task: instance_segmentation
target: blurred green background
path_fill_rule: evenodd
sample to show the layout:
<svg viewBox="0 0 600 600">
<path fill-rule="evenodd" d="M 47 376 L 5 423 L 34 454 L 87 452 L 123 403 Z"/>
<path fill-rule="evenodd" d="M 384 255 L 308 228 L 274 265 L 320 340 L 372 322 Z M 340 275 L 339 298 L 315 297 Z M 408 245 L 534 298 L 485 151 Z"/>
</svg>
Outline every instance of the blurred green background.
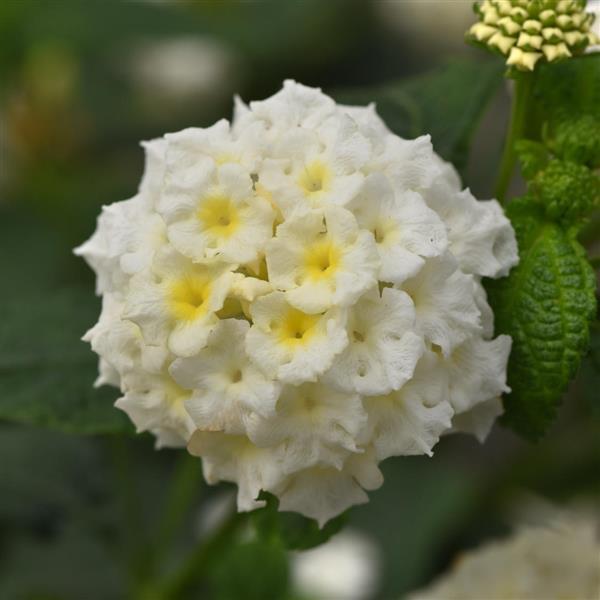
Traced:
<svg viewBox="0 0 600 600">
<path fill-rule="evenodd" d="M 110 406 L 118 391 L 92 389 L 97 362 L 79 337 L 94 322 L 100 305 L 93 295 L 93 275 L 70 251 L 92 233 L 100 206 L 135 195 L 144 158 L 138 142 L 189 126 L 204 126 L 231 114 L 233 93 L 248 101 L 272 95 L 287 77 L 318 87 L 340 99 L 364 103 L 378 98 L 381 111 L 395 131 L 408 136 L 431 131 L 436 149 L 459 166 L 467 184 L 481 197 L 489 197 L 508 111 L 508 91 L 501 79 L 502 67 L 463 45 L 463 33 L 472 20 L 471 2 L 370 2 L 366 0 L 317 0 L 162 2 L 4 0 L 0 5 L 0 304 L 0 599 L 114 599 L 131 597 L 132 581 L 158 569 L 168 572 L 208 526 L 202 516 L 230 486 L 214 489 L 202 484 L 198 462 L 175 451 L 154 452 L 150 436 L 134 436 L 125 418 Z M 456 554 L 508 529 L 514 508 L 524 493 L 535 493 L 561 503 L 600 495 L 600 411 L 594 407 L 600 348 L 586 362 L 555 427 L 539 445 L 526 444 L 498 427 L 484 446 L 462 435 L 442 440 L 434 458 L 389 459 L 383 466 L 386 482 L 367 505 L 349 511 L 349 526 L 364 533 L 378 548 L 376 589 L 365 598 L 399 598 L 448 566 Z M 268 562 L 241 568 L 235 568 L 246 598 L 297 597 L 288 584 L 277 582 Z M 215 565 L 201 597 L 233 598 Z M 463 82 L 461 89 L 443 88 L 445 74 L 459 71 Z M 465 143 L 476 120 L 480 123 L 469 160 Z M 158 547 L 165 556 L 146 556 L 143 547 Z M 251 570 L 258 569 L 264 582 L 256 588 Z"/>
</svg>

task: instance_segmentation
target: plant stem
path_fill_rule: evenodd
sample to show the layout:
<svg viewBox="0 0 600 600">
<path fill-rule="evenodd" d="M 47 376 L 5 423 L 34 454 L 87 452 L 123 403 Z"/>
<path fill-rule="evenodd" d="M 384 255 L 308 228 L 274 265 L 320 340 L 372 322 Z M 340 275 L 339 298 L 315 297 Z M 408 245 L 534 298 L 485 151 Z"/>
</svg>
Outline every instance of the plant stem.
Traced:
<svg viewBox="0 0 600 600">
<path fill-rule="evenodd" d="M 140 582 L 146 578 L 147 571 L 151 569 L 142 516 L 140 509 L 142 504 L 134 478 L 134 469 L 132 463 L 132 458 L 128 441 L 121 436 L 114 436 L 109 442 L 114 467 L 116 487 L 122 511 L 123 539 L 126 558 L 130 580 L 129 584 L 132 590 L 136 589 Z"/>
<path fill-rule="evenodd" d="M 165 551 L 170 547 L 184 518 L 189 511 L 192 504 L 197 497 L 202 484 L 201 467 L 198 460 L 183 452 L 177 462 L 169 487 L 169 491 L 164 510 L 164 515 L 155 541 L 156 549 L 155 556 L 157 563 Z"/>
<path fill-rule="evenodd" d="M 206 573 L 207 567 L 210 563 L 211 559 L 220 555 L 222 547 L 230 543 L 232 538 L 238 530 L 246 521 L 246 513 L 237 513 L 235 509 L 214 532 L 210 538 L 196 546 L 180 569 L 165 581 L 156 585 L 154 591 L 153 598 L 164 600 L 176 600 L 190 597 L 189 593 L 194 584 L 201 580 Z"/>
<path fill-rule="evenodd" d="M 500 167 L 496 185 L 496 197 L 500 203 L 504 203 L 507 190 L 512 178 L 516 160 L 515 149 L 515 145 L 516 141 L 524 136 L 527 118 L 530 108 L 534 83 L 534 73 L 519 73 L 515 80 L 514 94 L 512 104 L 509 128 L 505 143 Z"/>
</svg>

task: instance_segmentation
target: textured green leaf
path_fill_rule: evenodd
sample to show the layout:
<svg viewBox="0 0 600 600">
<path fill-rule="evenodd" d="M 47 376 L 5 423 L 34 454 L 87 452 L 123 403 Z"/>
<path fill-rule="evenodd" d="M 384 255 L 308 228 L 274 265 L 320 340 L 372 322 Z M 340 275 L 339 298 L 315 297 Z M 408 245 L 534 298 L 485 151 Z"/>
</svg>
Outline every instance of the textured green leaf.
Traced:
<svg viewBox="0 0 600 600">
<path fill-rule="evenodd" d="M 545 146 L 539 142 L 524 139 L 516 141 L 515 150 L 519 161 L 521 165 L 521 170 L 524 177 L 528 180 L 532 178 L 545 167 L 548 161 L 548 152 Z"/>
<path fill-rule="evenodd" d="M 589 341 L 589 325 L 595 314 L 595 277 L 582 248 L 574 238 L 555 224 L 545 221 L 541 207 L 526 197 L 512 202 L 507 211 L 516 231 L 520 250 L 521 262 L 508 277 L 488 284 L 491 304 L 495 312 L 497 332 L 512 335 L 513 346 L 509 362 L 508 381 L 512 392 L 504 398 L 505 408 L 504 422 L 526 437 L 538 439 L 551 424 L 562 395 L 578 368 Z"/>
<path fill-rule="evenodd" d="M 532 180 L 530 188 L 544 208 L 547 217 L 566 226 L 575 225 L 581 225 L 584 218 L 596 207 L 600 205 L 600 178 L 585 166 L 574 162 L 559 160 L 552 160 Z"/>
<path fill-rule="evenodd" d="M 545 141 L 552 153 L 564 160 L 575 162 L 593 168 L 600 166 L 600 115 L 582 114 L 569 114 L 546 128 L 544 134 Z"/>
<path fill-rule="evenodd" d="M 537 73 L 535 89 L 536 114 L 543 121 L 553 120 L 565 116 L 574 118 L 584 113 L 600 117 L 600 54 L 596 53 L 589 54 L 557 63 L 549 63 L 541 65 Z"/>
<path fill-rule="evenodd" d="M 367 104 L 374 101 L 379 114 L 393 131 L 402 137 L 411 138 L 430 133 L 435 149 L 444 159 L 451 161 L 460 171 L 466 165 L 470 139 L 487 104 L 502 81 L 503 66 L 501 61 L 492 60 L 483 62 L 463 60 L 454 60 L 423 75 L 373 88 L 367 88 L 335 94 L 337 100 L 349 104 Z"/>
</svg>

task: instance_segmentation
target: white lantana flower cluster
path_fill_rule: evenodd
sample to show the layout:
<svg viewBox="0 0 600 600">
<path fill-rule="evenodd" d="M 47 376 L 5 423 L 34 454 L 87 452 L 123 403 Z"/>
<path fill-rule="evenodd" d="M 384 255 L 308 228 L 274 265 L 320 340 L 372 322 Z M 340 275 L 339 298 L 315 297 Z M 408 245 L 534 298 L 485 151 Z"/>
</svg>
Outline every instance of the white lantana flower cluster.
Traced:
<svg viewBox="0 0 600 600">
<path fill-rule="evenodd" d="M 597 600 L 600 596 L 600 543 L 597 519 L 579 515 L 572 515 L 567 519 L 555 520 L 551 524 L 523 527 L 505 539 L 492 542 L 458 557 L 450 571 L 443 575 L 430 586 L 409 596 L 408 600 L 539 600 Z"/>
<path fill-rule="evenodd" d="M 117 402 L 140 430 L 156 434 L 158 446 L 187 446 L 191 453 L 202 457 L 206 481 L 236 481 L 239 510 L 252 510 L 261 489 L 279 496 L 281 510 L 296 510 L 323 523 L 351 505 L 368 501 L 365 491 L 382 485 L 378 462 L 395 455 L 429 454 L 443 433 L 462 429 L 484 439 L 501 407 L 510 337 L 493 337 L 493 319 L 480 278 L 505 276 L 518 259 L 513 230 L 496 201 L 478 202 L 460 183 L 455 171 L 433 152 L 428 135 L 409 142 L 389 132 L 372 107 L 343 107 L 319 91 L 287 80 L 282 90 L 267 100 L 246 105 L 238 100 L 232 125 L 224 120 L 207 129 L 189 129 L 146 143 L 146 170 L 136 197 L 104 208 L 93 237 L 76 250 L 97 272 L 97 292 L 104 297 L 100 321 L 84 336 L 100 356 L 100 383 L 118 386 L 124 394 Z"/>
</svg>

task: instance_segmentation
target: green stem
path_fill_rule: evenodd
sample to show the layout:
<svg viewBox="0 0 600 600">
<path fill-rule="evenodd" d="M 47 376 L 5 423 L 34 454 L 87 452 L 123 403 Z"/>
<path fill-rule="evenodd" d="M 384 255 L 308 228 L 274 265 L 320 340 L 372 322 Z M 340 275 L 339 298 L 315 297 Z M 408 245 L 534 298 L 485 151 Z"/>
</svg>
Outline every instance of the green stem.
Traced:
<svg viewBox="0 0 600 600">
<path fill-rule="evenodd" d="M 515 146 L 516 141 L 524 136 L 527 118 L 530 108 L 534 83 L 534 73 L 519 73 L 515 81 L 515 86 L 509 128 L 504 148 L 496 186 L 496 196 L 499 202 L 504 203 L 507 190 L 511 181 L 516 161 Z"/>
<path fill-rule="evenodd" d="M 190 592 L 195 584 L 200 581 L 205 574 L 212 558 L 219 556 L 223 548 L 231 543 L 231 539 L 246 521 L 246 514 L 235 512 L 235 507 L 233 513 L 219 526 L 209 538 L 194 549 L 180 569 L 165 581 L 154 586 L 152 597 L 163 600 L 175 600 L 191 597 Z"/>
<path fill-rule="evenodd" d="M 156 539 L 156 550 L 155 554 L 156 562 L 160 562 L 160 558 L 171 545 L 184 519 L 197 496 L 202 482 L 200 462 L 186 453 L 182 453 L 177 462 L 169 487 L 169 492 Z"/>
<path fill-rule="evenodd" d="M 119 492 L 118 497 L 121 504 L 123 528 L 123 538 L 129 577 L 129 583 L 132 593 L 145 578 L 147 573 L 151 568 L 141 510 L 142 502 L 139 495 L 134 475 L 135 470 L 132 464 L 132 458 L 128 442 L 122 436 L 115 436 L 109 441 L 116 479 L 116 488 Z"/>
</svg>

